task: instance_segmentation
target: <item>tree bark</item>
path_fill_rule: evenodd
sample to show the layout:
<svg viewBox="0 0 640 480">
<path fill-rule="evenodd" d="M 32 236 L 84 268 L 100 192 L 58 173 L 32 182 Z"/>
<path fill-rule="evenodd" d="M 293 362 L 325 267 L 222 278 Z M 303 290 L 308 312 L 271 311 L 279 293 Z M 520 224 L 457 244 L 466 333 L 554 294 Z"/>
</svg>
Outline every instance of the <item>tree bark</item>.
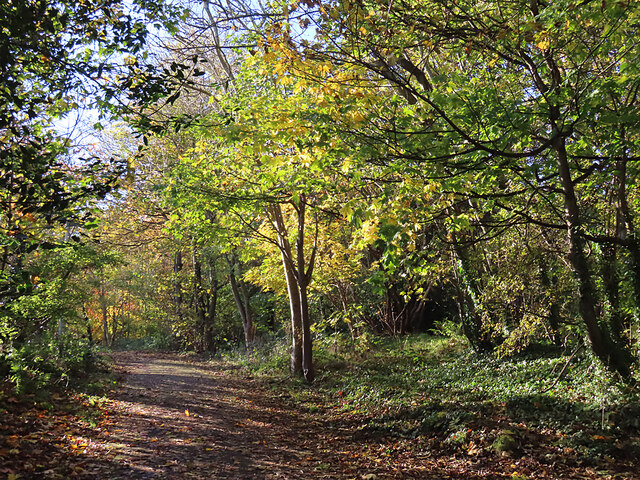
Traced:
<svg viewBox="0 0 640 480">
<path fill-rule="evenodd" d="M 196 317 L 197 324 L 197 329 L 200 330 L 202 336 L 198 343 L 203 351 L 208 349 L 205 336 L 207 320 L 206 318 L 207 310 L 205 307 L 205 302 L 204 293 L 202 285 L 202 268 L 199 251 L 195 242 L 193 242 L 192 247 L 193 286 L 193 306 Z"/>
<path fill-rule="evenodd" d="M 300 292 L 294 274 L 285 257 L 286 255 L 283 250 L 281 253 L 286 281 L 289 299 L 291 318 L 292 341 L 291 360 L 291 372 L 295 375 L 299 375 L 303 374 L 302 345 L 302 323 L 300 299 Z"/>
<path fill-rule="evenodd" d="M 559 175 L 564 197 L 565 217 L 570 247 L 569 259 L 579 283 L 579 309 L 593 352 L 609 369 L 618 373 L 626 380 L 630 379 L 632 359 L 613 341 L 608 330 L 600 325 L 597 309 L 598 296 L 589 266 L 582 234 L 580 212 L 567 155 L 565 141 L 558 131 L 553 118 L 552 119 L 555 139 L 553 145 L 556 155 Z"/>
<path fill-rule="evenodd" d="M 296 244 L 297 270 L 296 281 L 297 279 L 300 298 L 302 345 L 302 369 L 305 380 L 310 383 L 315 379 L 315 372 L 313 364 L 312 353 L 311 321 L 308 300 L 308 287 L 311 281 L 315 254 L 315 244 L 307 268 L 304 249 L 305 241 L 305 232 L 306 210 L 305 198 L 303 194 L 296 207 L 298 215 L 298 224 Z M 316 244 L 317 242 L 317 230 L 316 232 Z"/>
<path fill-rule="evenodd" d="M 276 233 L 277 241 L 281 254 L 289 296 L 292 322 L 292 372 L 296 373 L 301 372 L 307 382 L 312 382 L 315 376 L 315 372 L 313 364 L 311 322 L 308 298 L 308 287 L 311 282 L 317 249 L 317 221 L 313 248 L 307 262 L 305 252 L 306 199 L 303 194 L 299 200 L 291 203 L 297 214 L 297 231 L 295 247 L 295 256 L 288 237 L 288 231 L 283 217 L 281 204 L 273 204 L 268 207 L 267 212 Z"/>
<path fill-rule="evenodd" d="M 228 279 L 230 284 L 237 309 L 240 315 L 243 326 L 245 349 L 249 352 L 255 340 L 256 329 L 254 321 L 254 313 L 250 303 L 250 294 L 245 282 L 239 279 L 236 275 L 236 271 L 239 267 L 239 263 L 237 257 L 232 253 L 226 256 L 229 268 Z"/>
<path fill-rule="evenodd" d="M 278 246 L 280 250 L 288 293 L 291 318 L 291 335 L 292 339 L 291 356 L 291 372 L 295 375 L 301 375 L 303 372 L 302 359 L 302 323 L 300 298 L 300 291 L 296 277 L 292 255 L 292 251 L 282 213 L 281 205 L 277 204 L 272 204 L 267 207 L 267 212 L 274 228 L 276 232 Z"/>
<path fill-rule="evenodd" d="M 560 305 L 554 292 L 552 291 L 557 281 L 549 276 L 548 269 L 548 265 L 545 263 L 542 255 L 538 253 L 537 258 L 541 284 L 544 289 L 551 294 L 551 298 L 549 308 L 548 320 L 551 331 L 551 339 L 557 347 L 562 344 L 562 340 L 560 337 L 560 328 L 561 322 Z"/>
<path fill-rule="evenodd" d="M 99 300 L 101 311 L 102 342 L 106 346 L 111 347 L 112 341 L 109 331 L 108 322 L 108 312 L 106 296 L 106 292 L 105 288 L 104 281 L 101 281 L 100 288 L 100 295 Z"/>
<path fill-rule="evenodd" d="M 205 342 L 205 349 L 210 352 L 215 353 L 216 349 L 216 345 L 214 336 L 215 322 L 217 311 L 218 290 L 219 286 L 217 282 L 216 268 L 215 261 L 209 258 L 209 286 L 210 292 L 207 297 L 206 302 L 207 311 L 206 316 L 206 320 L 203 333 Z"/>
<path fill-rule="evenodd" d="M 173 299 L 175 312 L 176 316 L 181 323 L 183 319 L 183 303 L 182 284 L 180 279 L 180 275 L 183 268 L 182 251 L 177 251 L 174 258 L 173 272 L 174 276 L 174 297 Z"/>
<path fill-rule="evenodd" d="M 495 345 L 489 334 L 483 329 L 483 322 L 478 309 L 478 299 L 480 295 L 480 289 L 476 281 L 474 274 L 470 269 L 467 251 L 453 235 L 453 244 L 454 259 L 458 264 L 457 273 L 458 281 L 456 287 L 458 291 L 457 298 L 458 306 L 463 332 L 474 349 L 478 351 L 494 351 Z"/>
</svg>

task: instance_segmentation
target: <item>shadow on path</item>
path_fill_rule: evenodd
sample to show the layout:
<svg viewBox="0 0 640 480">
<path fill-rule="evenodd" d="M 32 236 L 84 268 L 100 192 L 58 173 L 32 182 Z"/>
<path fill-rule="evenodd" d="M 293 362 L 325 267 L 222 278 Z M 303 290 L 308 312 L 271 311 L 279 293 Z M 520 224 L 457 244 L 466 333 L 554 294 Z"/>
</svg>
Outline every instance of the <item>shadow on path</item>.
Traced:
<svg viewBox="0 0 640 480">
<path fill-rule="evenodd" d="M 108 402 L 108 419 L 93 431 L 87 433 L 86 446 L 75 458 L 72 464 L 72 478 L 148 479 L 236 479 L 241 480 L 264 479 L 441 479 L 487 479 L 510 478 L 501 474 L 476 474 L 456 468 L 455 458 L 444 463 L 427 459 L 405 458 L 391 453 L 381 454 L 377 442 L 369 446 L 354 436 L 357 425 L 336 423 L 334 419 L 325 420 L 321 413 L 298 411 L 295 406 L 278 398 L 252 380 L 240 378 L 229 365 L 184 360 L 178 356 L 127 352 L 114 355 L 117 364 L 127 372 L 125 381 Z"/>
</svg>

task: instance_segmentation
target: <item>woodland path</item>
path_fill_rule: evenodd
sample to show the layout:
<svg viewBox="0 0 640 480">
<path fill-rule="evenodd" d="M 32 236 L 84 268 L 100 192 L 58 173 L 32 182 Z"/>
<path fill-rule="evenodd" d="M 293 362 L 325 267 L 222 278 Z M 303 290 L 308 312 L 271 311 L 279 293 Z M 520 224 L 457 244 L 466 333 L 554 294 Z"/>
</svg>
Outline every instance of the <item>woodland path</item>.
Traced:
<svg viewBox="0 0 640 480">
<path fill-rule="evenodd" d="M 227 364 L 192 361 L 173 355 L 134 353 L 114 354 L 115 363 L 126 372 L 125 380 L 108 405 L 109 419 L 101 425 L 102 434 L 95 438 L 93 455 L 109 460 L 112 478 L 145 479 L 303 479 L 418 478 L 399 474 L 398 469 L 385 467 L 375 473 L 366 465 L 360 465 L 357 456 L 351 457 L 346 449 L 353 439 L 347 428 L 322 421 L 318 413 L 299 412 L 291 400 L 280 398 L 251 379 L 242 378 Z M 105 474 L 104 464 L 100 471 Z"/>
<path fill-rule="evenodd" d="M 553 479 L 563 478 L 596 479 L 604 478 L 590 469 L 543 465 L 533 459 L 501 458 L 482 456 L 474 460 L 428 449 L 410 449 L 382 433 L 362 435 L 367 418 L 341 415 L 331 407 L 320 404 L 312 410 L 299 405 L 287 394 L 279 394 L 254 379 L 243 376 L 231 364 L 191 360 L 176 355 L 129 352 L 113 354 L 116 364 L 125 374 L 124 380 L 109 397 L 106 419 L 89 431 L 87 440 L 79 443 L 78 453 L 71 465 L 71 478 L 152 480 L 216 479 L 306 479 L 370 480 L 397 479 L 477 479 L 490 480 L 520 478 Z M 629 480 L 635 477 L 624 474 L 615 478 Z M 515 476 L 515 469 L 529 474 Z"/>
<path fill-rule="evenodd" d="M 116 364 L 126 371 L 126 378 L 111 404 L 112 414 L 105 428 L 109 429 L 107 448 L 111 458 L 118 459 L 120 477 L 136 479 L 255 479 L 296 478 L 340 478 L 345 476 L 339 461 L 336 466 L 341 471 L 328 471 L 330 466 L 316 455 L 318 433 L 324 427 L 258 386 L 255 381 L 237 376 L 229 365 L 192 361 L 173 355 L 120 353 L 115 355 Z"/>
<path fill-rule="evenodd" d="M 10 398 L 3 400 L 4 417 L 0 417 L 0 479 L 95 480 L 174 480 L 335 479 L 339 480 L 436 479 L 476 480 L 527 479 L 639 480 L 634 462 L 608 466 L 611 472 L 604 475 L 589 467 L 578 465 L 563 453 L 550 462 L 549 455 L 557 449 L 549 438 L 536 434 L 526 452 L 513 456 L 497 456 L 486 449 L 474 454 L 450 449 L 435 432 L 403 440 L 389 431 L 373 428 L 365 415 L 341 412 L 341 397 L 315 401 L 314 386 L 305 392 L 312 395 L 312 403 L 298 404 L 285 389 L 271 389 L 266 384 L 242 374 L 232 365 L 221 362 L 205 362 L 169 354 L 126 352 L 112 355 L 124 378 L 102 403 L 98 421 L 82 420 L 62 397 L 53 395 L 48 413 L 29 405 L 29 401 Z M 498 417 L 479 415 L 475 427 L 481 436 L 489 424 L 502 421 Z"/>
</svg>

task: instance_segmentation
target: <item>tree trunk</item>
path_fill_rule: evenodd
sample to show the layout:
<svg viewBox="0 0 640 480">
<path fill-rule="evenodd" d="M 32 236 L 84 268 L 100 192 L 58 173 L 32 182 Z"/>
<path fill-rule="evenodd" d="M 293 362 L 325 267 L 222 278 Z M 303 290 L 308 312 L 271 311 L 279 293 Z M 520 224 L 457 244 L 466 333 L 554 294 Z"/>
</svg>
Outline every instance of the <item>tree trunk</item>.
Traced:
<svg viewBox="0 0 640 480">
<path fill-rule="evenodd" d="M 270 205 L 267 209 L 267 213 L 277 236 L 277 241 L 281 254 L 289 297 L 292 322 L 292 373 L 302 373 L 307 382 L 312 382 L 315 375 L 313 364 L 311 326 L 311 321 L 308 300 L 308 287 L 311 282 L 317 249 L 318 227 L 316 222 L 314 244 L 307 263 L 304 250 L 305 242 L 305 228 L 306 200 L 303 194 L 297 202 L 291 204 L 297 212 L 297 233 L 295 249 L 295 258 L 289 241 L 287 228 L 283 217 L 281 205 L 277 204 Z"/>
<path fill-rule="evenodd" d="M 209 280 L 210 292 L 206 300 L 206 320 L 203 333 L 205 344 L 205 350 L 215 353 L 216 349 L 215 338 L 214 339 L 215 322 L 217 311 L 218 290 L 219 286 L 217 282 L 216 268 L 215 261 L 209 258 Z"/>
<path fill-rule="evenodd" d="M 302 372 L 306 381 L 310 383 L 315 379 L 315 372 L 313 364 L 312 350 L 311 322 L 308 301 L 307 285 L 304 284 L 299 287 L 300 299 L 302 346 Z"/>
<path fill-rule="evenodd" d="M 630 379 L 632 359 L 628 354 L 613 341 L 608 330 L 599 324 L 599 316 L 596 308 L 598 296 L 589 266 L 581 229 L 581 218 L 567 155 L 565 141 L 554 126 L 554 133 L 555 138 L 553 146 L 556 153 L 559 175 L 564 197 L 565 216 L 570 247 L 569 259 L 579 283 L 579 309 L 593 352 L 609 369 L 618 373 L 626 380 Z"/>
<path fill-rule="evenodd" d="M 99 300 L 101 311 L 102 342 L 105 346 L 110 347 L 112 343 L 111 337 L 109 333 L 108 320 L 108 312 L 105 287 L 103 280 L 100 286 L 100 295 Z"/>
<path fill-rule="evenodd" d="M 246 282 L 242 281 L 239 284 L 242 301 L 244 305 L 244 310 L 246 313 L 243 324 L 243 328 L 245 337 L 245 343 L 248 349 L 254 344 L 256 335 L 255 315 L 250 302 L 251 296 Z"/>
<path fill-rule="evenodd" d="M 207 302 L 202 284 L 202 268 L 200 256 L 197 245 L 193 241 L 192 248 L 193 284 L 193 305 L 197 323 L 197 328 L 201 333 L 201 338 L 198 342 L 202 351 L 208 350 L 209 346 L 207 343 L 206 333 L 208 321 L 207 316 L 208 310 L 206 307 Z"/>
<path fill-rule="evenodd" d="M 86 305 L 83 304 L 82 308 L 83 318 L 85 322 L 85 326 L 87 334 L 87 339 L 90 347 L 94 346 L 94 342 L 91 322 L 90 318 L 88 316 L 86 309 Z"/>
<path fill-rule="evenodd" d="M 618 241 L 625 245 L 628 252 L 629 256 L 635 303 L 636 308 L 640 305 L 640 246 L 635 234 L 634 221 L 628 202 L 626 185 L 628 156 L 628 150 L 625 144 L 623 148 L 622 157 L 616 160 L 616 177 L 617 189 L 616 194 L 617 198 L 616 213 L 616 230 L 615 234 Z M 624 341 L 622 337 L 622 318 L 620 318 L 620 324 L 613 326 L 618 341 L 621 345 Z M 622 125 L 620 132 L 622 142 L 626 144 L 626 129 Z M 632 338 L 631 332 L 628 338 Z"/>
<path fill-rule="evenodd" d="M 278 246 L 281 253 L 281 257 L 285 276 L 289 300 L 291 319 L 291 335 L 292 339 L 291 356 L 291 372 L 295 375 L 301 375 L 303 372 L 302 359 L 302 326 L 301 307 L 300 302 L 301 298 L 294 265 L 291 246 L 288 237 L 288 233 L 283 218 L 281 206 L 278 204 L 272 204 L 267 207 L 267 212 L 276 233 Z"/>
<path fill-rule="evenodd" d="M 309 384 L 315 379 L 315 372 L 313 364 L 312 353 L 311 321 L 308 300 L 308 287 L 311 281 L 316 244 L 310 258 L 308 269 L 306 265 L 304 247 L 305 241 L 306 203 L 303 195 L 297 206 L 298 220 L 298 232 L 296 242 L 297 274 L 296 277 L 298 284 L 300 299 L 300 315 L 302 339 L 302 371 L 305 379 Z"/>
<path fill-rule="evenodd" d="M 235 269 L 239 268 L 239 261 L 233 253 L 226 257 L 229 268 L 228 277 L 236 306 L 240 315 L 243 327 L 245 346 L 248 353 L 255 340 L 256 328 L 254 322 L 254 313 L 250 303 L 250 295 L 245 282 L 237 278 Z"/>
<path fill-rule="evenodd" d="M 303 375 L 302 342 L 302 314 L 300 300 L 301 300 L 299 288 L 293 272 L 285 256 L 284 250 L 281 253 L 286 281 L 289 299 L 291 318 L 291 332 L 292 338 L 291 361 L 291 372 L 295 375 Z"/>
<path fill-rule="evenodd" d="M 478 310 L 478 298 L 480 294 L 480 290 L 473 273 L 470 269 L 469 265 L 469 261 L 466 250 L 458 241 L 454 236 L 453 241 L 454 261 L 458 264 L 456 269 L 458 280 L 456 287 L 458 291 L 457 299 L 460 318 L 462 325 L 463 332 L 474 349 L 478 351 L 492 351 L 495 347 L 494 343 L 490 336 L 483 328 L 483 322 Z"/>
<path fill-rule="evenodd" d="M 174 298 L 173 298 L 175 313 L 178 319 L 182 324 L 183 316 L 183 301 L 182 286 L 180 278 L 181 273 L 183 268 L 182 253 L 181 251 L 177 251 L 174 258 L 173 272 L 174 276 Z"/>
<path fill-rule="evenodd" d="M 560 307 L 555 294 L 551 291 L 557 282 L 549 276 L 548 267 L 545 263 L 542 255 L 537 255 L 541 286 L 552 295 L 549 307 L 548 323 L 551 329 L 551 338 L 555 345 L 559 346 L 563 343 L 559 332 L 561 322 Z"/>
</svg>

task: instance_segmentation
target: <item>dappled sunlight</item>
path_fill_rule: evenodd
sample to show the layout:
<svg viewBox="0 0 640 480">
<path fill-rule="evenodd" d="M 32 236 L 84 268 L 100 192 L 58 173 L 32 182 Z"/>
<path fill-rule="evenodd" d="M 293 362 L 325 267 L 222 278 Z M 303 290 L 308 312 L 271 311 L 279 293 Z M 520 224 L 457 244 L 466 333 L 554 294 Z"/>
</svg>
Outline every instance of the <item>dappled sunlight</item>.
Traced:
<svg viewBox="0 0 640 480">
<path fill-rule="evenodd" d="M 640 27 L 640 0 L 421 0 L 417 1 L 339 0 L 3 0 L 0 7 L 0 480 L 205 479 L 381 480 L 385 479 L 640 480 Z"/>
<path fill-rule="evenodd" d="M 144 361 L 136 360 L 126 365 L 130 372 L 123 390 L 109 400 L 109 409 L 115 412 L 101 426 L 99 438 L 89 440 L 94 447 L 83 450 L 82 455 L 110 458 L 129 467 L 134 478 L 155 478 L 147 475 L 159 475 L 163 478 L 258 478 L 296 478 L 303 472 L 299 468 L 315 463 L 303 431 L 293 433 L 290 428 L 300 421 L 293 412 L 279 406 L 270 405 L 269 400 L 238 378 L 228 377 L 222 372 L 208 369 L 206 364 L 195 365 L 185 362 L 149 357 Z"/>
</svg>

